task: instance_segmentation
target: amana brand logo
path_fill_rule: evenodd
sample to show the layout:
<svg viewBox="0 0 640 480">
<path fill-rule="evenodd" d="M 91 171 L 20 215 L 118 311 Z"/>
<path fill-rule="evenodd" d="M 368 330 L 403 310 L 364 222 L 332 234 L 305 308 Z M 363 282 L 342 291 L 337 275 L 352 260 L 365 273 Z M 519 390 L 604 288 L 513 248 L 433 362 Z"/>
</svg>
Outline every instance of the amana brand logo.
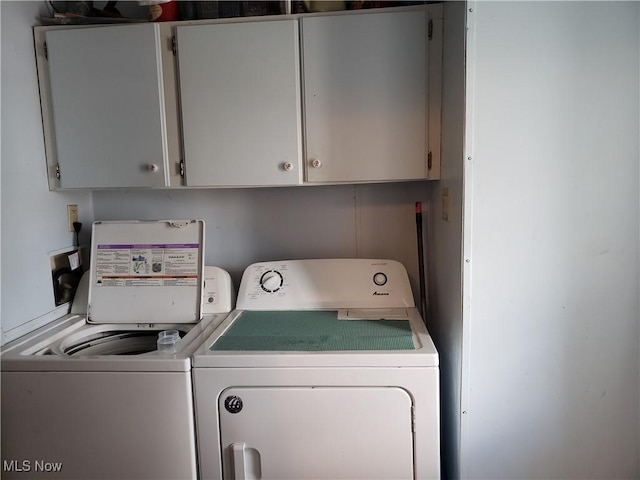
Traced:
<svg viewBox="0 0 640 480">
<path fill-rule="evenodd" d="M 374 291 L 373 294 L 373 296 L 388 296 L 391 295 L 387 292 L 382 292 Z"/>
</svg>

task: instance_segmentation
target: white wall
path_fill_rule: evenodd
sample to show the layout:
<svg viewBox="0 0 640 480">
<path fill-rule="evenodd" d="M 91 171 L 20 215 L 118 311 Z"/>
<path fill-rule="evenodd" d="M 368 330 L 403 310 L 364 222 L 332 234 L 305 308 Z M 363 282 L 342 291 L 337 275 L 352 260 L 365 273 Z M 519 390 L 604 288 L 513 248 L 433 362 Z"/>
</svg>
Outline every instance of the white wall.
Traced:
<svg viewBox="0 0 640 480">
<path fill-rule="evenodd" d="M 465 258 L 464 325 L 464 341 L 467 358 L 463 372 L 462 477 L 473 479 L 535 479 L 640 478 L 639 229 L 639 113 L 640 3 L 634 2 L 480 2 L 469 3 L 466 155 L 473 159 L 465 164 Z"/>
<path fill-rule="evenodd" d="M 65 312 L 56 311 L 52 286 L 49 253 L 72 246 L 75 234 L 67 232 L 66 204 L 79 205 L 79 220 L 87 229 L 93 218 L 90 193 L 56 193 L 48 191 L 33 40 L 31 27 L 39 23 L 40 15 L 47 13 L 44 2 L 13 2 L 1 1 L 0 6 L 1 28 L 1 205 L 1 279 L 0 318 L 3 343 L 29 331 Z"/>
<path fill-rule="evenodd" d="M 164 218 L 201 218 L 205 220 L 206 230 L 205 256 L 207 264 L 216 265 L 229 271 L 237 288 L 245 267 L 254 262 L 281 259 L 350 257 L 390 258 L 402 262 L 408 270 L 415 295 L 419 292 L 414 205 L 416 201 L 427 201 L 427 182 L 415 182 L 399 184 L 319 186 L 279 188 L 140 191 L 95 191 L 94 196 L 95 220 L 155 219 Z"/>
</svg>

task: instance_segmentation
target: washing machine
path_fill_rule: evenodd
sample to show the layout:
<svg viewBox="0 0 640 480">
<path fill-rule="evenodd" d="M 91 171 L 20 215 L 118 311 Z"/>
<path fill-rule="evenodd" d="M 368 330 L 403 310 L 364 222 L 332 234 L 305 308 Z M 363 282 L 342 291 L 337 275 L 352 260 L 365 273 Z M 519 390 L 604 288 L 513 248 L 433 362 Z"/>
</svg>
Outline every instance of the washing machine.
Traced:
<svg viewBox="0 0 640 480">
<path fill-rule="evenodd" d="M 202 479 L 332 480 L 337 479 L 372 480 L 431 479 L 440 478 L 439 355 L 415 305 L 406 269 L 397 261 L 370 259 L 316 259 L 255 263 L 243 273 L 235 309 L 193 355 L 193 370 L 200 471 Z"/>
<path fill-rule="evenodd" d="M 217 267 L 203 267 L 204 223 L 199 220 L 142 222 L 97 222 L 93 225 L 90 269 L 81 282 L 70 314 L 5 346 L 1 357 L 2 479 L 153 479 L 182 480 L 198 478 L 191 366 L 191 355 L 233 308 L 232 284 L 228 273 Z"/>
</svg>

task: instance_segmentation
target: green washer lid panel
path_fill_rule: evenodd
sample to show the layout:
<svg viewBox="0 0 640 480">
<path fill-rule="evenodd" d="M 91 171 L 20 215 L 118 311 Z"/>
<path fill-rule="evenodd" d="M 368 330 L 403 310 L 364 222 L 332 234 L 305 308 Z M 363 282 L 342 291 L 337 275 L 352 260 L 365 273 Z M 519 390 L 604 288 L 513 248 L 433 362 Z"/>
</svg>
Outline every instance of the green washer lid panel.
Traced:
<svg viewBox="0 0 640 480">
<path fill-rule="evenodd" d="M 245 311 L 235 320 L 231 326 L 209 349 L 215 351 L 330 351 L 375 350 L 379 351 L 396 350 L 414 350 L 413 337 L 409 320 L 338 320 L 336 311 Z"/>
</svg>

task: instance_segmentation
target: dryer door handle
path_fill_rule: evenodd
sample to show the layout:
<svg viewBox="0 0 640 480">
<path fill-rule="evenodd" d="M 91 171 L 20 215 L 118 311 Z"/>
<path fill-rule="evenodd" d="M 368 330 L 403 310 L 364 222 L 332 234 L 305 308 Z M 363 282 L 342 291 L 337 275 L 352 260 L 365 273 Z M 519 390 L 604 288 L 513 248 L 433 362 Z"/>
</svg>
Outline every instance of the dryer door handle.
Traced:
<svg viewBox="0 0 640 480">
<path fill-rule="evenodd" d="M 246 470 L 245 453 L 246 443 L 233 443 L 231 446 L 232 452 L 233 464 L 234 480 L 246 480 Z"/>
</svg>

